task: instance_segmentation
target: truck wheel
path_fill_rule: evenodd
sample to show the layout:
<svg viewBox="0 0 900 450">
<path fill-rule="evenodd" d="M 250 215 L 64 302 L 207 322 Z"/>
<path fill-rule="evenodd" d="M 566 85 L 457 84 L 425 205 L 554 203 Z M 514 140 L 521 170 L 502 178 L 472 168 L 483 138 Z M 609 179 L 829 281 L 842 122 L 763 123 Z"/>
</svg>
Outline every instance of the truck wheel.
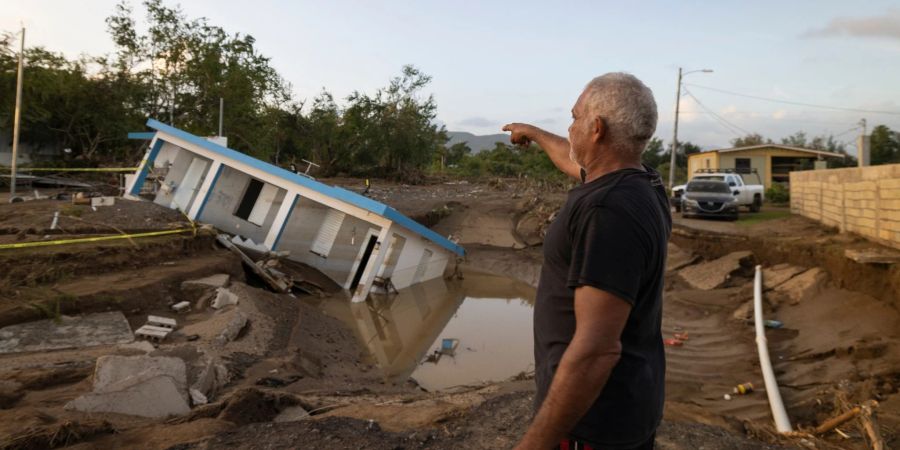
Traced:
<svg viewBox="0 0 900 450">
<path fill-rule="evenodd" d="M 759 212 L 761 208 L 761 198 L 758 194 L 754 196 L 753 202 L 750 206 L 750 212 Z"/>
</svg>

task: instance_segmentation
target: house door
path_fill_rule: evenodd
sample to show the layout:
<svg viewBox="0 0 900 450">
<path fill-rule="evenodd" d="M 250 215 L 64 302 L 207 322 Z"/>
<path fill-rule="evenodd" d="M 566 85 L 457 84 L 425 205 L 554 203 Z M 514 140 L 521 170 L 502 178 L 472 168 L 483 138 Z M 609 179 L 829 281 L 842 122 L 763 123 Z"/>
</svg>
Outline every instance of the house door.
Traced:
<svg viewBox="0 0 900 450">
<path fill-rule="evenodd" d="M 372 253 L 377 242 L 377 235 L 370 235 L 368 241 L 365 245 L 365 249 L 357 267 L 356 272 L 350 285 L 348 290 L 352 291 L 356 289 L 367 266 Z"/>
</svg>

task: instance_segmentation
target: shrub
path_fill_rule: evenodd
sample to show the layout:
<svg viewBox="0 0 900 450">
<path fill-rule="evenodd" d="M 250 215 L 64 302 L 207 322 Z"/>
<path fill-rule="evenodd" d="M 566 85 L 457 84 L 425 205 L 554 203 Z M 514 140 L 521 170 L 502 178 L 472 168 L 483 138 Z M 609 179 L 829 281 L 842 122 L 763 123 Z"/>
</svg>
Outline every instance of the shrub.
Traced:
<svg viewBox="0 0 900 450">
<path fill-rule="evenodd" d="M 783 184 L 775 183 L 765 191 L 765 196 L 768 201 L 774 203 L 790 203 L 790 192 Z"/>
</svg>

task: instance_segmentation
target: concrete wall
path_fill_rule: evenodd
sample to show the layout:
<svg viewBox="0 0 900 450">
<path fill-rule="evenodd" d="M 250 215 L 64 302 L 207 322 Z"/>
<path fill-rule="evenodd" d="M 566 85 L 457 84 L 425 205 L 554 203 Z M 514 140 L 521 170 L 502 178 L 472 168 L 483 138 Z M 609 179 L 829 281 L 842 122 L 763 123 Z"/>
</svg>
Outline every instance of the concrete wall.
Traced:
<svg viewBox="0 0 900 450">
<path fill-rule="evenodd" d="M 391 281 L 398 290 L 411 285 L 417 270 L 423 254 L 426 249 L 432 251 L 432 256 L 421 280 L 427 280 L 442 276 L 449 261 L 455 259 L 455 255 L 444 248 L 430 242 L 403 228 L 399 228 L 396 233 L 406 239 L 405 243 L 391 274 Z"/>
<path fill-rule="evenodd" d="M 366 242 L 369 229 L 374 229 L 376 234 L 381 230 L 379 226 L 349 215 L 345 215 L 330 252 L 326 258 L 309 251 L 329 208 L 325 205 L 300 196 L 285 226 L 276 250 L 290 250 L 290 258 L 310 265 L 317 268 L 337 283 L 344 286 L 353 269 L 361 248 Z"/>
<path fill-rule="evenodd" d="M 251 179 L 251 176 L 224 165 L 221 174 L 213 186 L 207 202 L 198 220 L 202 222 L 213 224 L 217 228 L 228 233 L 240 235 L 257 243 L 263 243 L 285 196 L 286 190 L 280 188 L 261 226 L 235 216 L 235 212 Z"/>
<path fill-rule="evenodd" d="M 900 249 L 900 164 L 878 166 L 794 172 L 790 173 L 791 209 L 793 213 L 805 216 L 841 230 L 855 233 L 880 243 Z"/>
<path fill-rule="evenodd" d="M 175 196 L 181 186 L 182 181 L 193 159 L 199 156 L 187 150 L 169 144 L 165 144 L 153 166 L 162 168 L 169 164 L 169 169 L 164 178 L 163 183 L 166 187 L 160 189 L 153 202 L 166 207 L 171 207 Z M 196 192 L 194 192 L 189 203 L 184 208 L 184 212 L 188 212 L 196 196 Z M 200 157 L 208 163 L 200 182 L 208 175 L 210 160 Z M 161 154 L 163 158 L 158 158 Z M 161 164 L 158 167 L 157 162 Z"/>
</svg>

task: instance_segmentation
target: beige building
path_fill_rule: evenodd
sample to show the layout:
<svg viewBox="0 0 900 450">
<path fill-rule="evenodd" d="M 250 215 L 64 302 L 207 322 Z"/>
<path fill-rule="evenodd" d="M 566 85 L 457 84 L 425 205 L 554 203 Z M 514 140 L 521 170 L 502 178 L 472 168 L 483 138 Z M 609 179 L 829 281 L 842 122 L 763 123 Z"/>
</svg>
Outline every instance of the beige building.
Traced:
<svg viewBox="0 0 900 450">
<path fill-rule="evenodd" d="M 825 158 L 845 158 L 842 154 L 776 144 L 764 144 L 752 146 L 706 151 L 688 155 L 688 179 L 693 178 L 700 170 L 721 169 L 727 169 L 742 173 L 752 173 L 754 169 L 759 178 L 752 175 L 745 176 L 745 182 L 749 184 L 763 184 L 765 188 L 769 188 L 774 183 L 788 184 L 790 180 L 789 173 L 793 171 L 811 170 L 816 168 L 816 161 L 820 161 L 824 164 Z"/>
</svg>

